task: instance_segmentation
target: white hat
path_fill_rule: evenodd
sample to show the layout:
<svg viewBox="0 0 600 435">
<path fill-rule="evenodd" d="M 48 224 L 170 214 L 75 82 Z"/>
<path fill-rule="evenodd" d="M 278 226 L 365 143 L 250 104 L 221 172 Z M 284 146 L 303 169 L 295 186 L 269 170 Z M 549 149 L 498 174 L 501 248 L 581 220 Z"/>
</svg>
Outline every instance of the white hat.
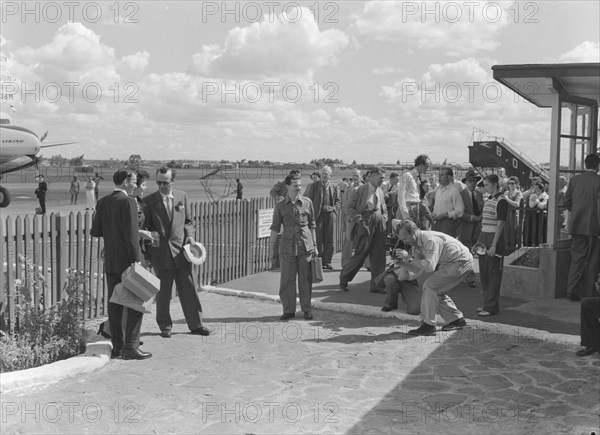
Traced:
<svg viewBox="0 0 600 435">
<path fill-rule="evenodd" d="M 207 255 L 205 247 L 200 243 L 192 240 L 191 242 L 183 246 L 184 254 L 186 259 L 191 263 L 195 265 L 200 265 L 204 263 Z"/>
</svg>

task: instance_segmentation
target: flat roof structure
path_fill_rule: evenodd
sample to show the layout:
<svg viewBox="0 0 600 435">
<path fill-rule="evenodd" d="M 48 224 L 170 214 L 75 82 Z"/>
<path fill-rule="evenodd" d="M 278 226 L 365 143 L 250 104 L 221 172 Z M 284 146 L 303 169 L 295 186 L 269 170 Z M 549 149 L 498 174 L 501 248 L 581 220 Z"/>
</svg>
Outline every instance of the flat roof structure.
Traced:
<svg viewBox="0 0 600 435">
<path fill-rule="evenodd" d="M 562 87 L 563 93 L 576 97 L 595 100 L 600 106 L 600 63 L 573 63 L 569 64 L 532 64 L 510 65 L 498 65 L 492 66 L 493 78 L 527 100 L 539 107 L 550 108 L 552 104 L 555 93 L 552 88 Z"/>
</svg>

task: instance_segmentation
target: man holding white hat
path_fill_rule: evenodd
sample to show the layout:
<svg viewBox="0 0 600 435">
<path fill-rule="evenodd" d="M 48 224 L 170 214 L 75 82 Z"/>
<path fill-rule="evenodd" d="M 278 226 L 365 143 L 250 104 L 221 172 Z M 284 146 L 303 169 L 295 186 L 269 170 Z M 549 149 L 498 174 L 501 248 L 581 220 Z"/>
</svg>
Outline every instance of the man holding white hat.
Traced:
<svg viewBox="0 0 600 435">
<path fill-rule="evenodd" d="M 156 320 L 163 338 L 171 338 L 172 321 L 169 311 L 173 285 L 174 281 L 177 287 L 177 291 L 187 325 L 193 335 L 209 335 L 209 331 L 202 323 L 202 307 L 197 294 L 193 274 L 192 263 L 199 264 L 206 255 L 194 240 L 192 236 L 194 229 L 189 210 L 188 198 L 185 192 L 173 189 L 176 172 L 168 167 L 161 167 L 156 174 L 157 191 L 144 198 L 147 207 L 144 208 L 146 229 L 159 233 L 159 244 L 151 247 L 151 262 L 157 276 L 160 280 L 160 290 L 156 297 Z"/>
</svg>

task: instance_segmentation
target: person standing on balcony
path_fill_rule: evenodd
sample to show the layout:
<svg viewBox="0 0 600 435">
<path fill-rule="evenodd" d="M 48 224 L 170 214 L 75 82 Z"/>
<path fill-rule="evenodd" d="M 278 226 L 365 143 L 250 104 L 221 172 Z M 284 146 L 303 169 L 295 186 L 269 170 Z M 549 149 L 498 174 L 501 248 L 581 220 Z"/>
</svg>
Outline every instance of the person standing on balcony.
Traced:
<svg viewBox="0 0 600 435">
<path fill-rule="evenodd" d="M 571 246 L 571 259 L 567 289 L 567 297 L 573 301 L 578 301 L 583 297 L 593 296 L 592 284 L 600 271 L 600 176 L 598 172 L 600 168 L 600 156 L 596 154 L 589 154 L 584 161 L 586 169 L 584 173 L 574 176 L 570 181 L 563 201 L 562 206 L 571 212 L 569 219 L 569 233 L 572 237 Z"/>
</svg>

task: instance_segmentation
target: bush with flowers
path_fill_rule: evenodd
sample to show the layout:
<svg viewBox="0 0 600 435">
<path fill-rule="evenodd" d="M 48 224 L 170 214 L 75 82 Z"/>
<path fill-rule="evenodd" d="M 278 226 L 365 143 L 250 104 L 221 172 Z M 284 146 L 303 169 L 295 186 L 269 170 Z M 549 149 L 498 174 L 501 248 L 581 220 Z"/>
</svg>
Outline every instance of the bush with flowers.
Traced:
<svg viewBox="0 0 600 435">
<path fill-rule="evenodd" d="M 15 308 L 15 323 L 5 331 L 0 331 L 0 373 L 36 367 L 80 354 L 85 350 L 87 334 L 82 314 L 83 300 L 85 294 L 83 287 L 85 276 L 74 270 L 68 270 L 67 280 L 63 289 L 64 298 L 52 307 L 44 309 L 44 302 L 34 300 L 33 294 L 38 294 L 43 298 L 47 284 L 39 268 L 23 256 L 18 257 L 19 263 L 24 265 L 24 279 L 15 281 L 16 295 L 11 302 Z"/>
</svg>

